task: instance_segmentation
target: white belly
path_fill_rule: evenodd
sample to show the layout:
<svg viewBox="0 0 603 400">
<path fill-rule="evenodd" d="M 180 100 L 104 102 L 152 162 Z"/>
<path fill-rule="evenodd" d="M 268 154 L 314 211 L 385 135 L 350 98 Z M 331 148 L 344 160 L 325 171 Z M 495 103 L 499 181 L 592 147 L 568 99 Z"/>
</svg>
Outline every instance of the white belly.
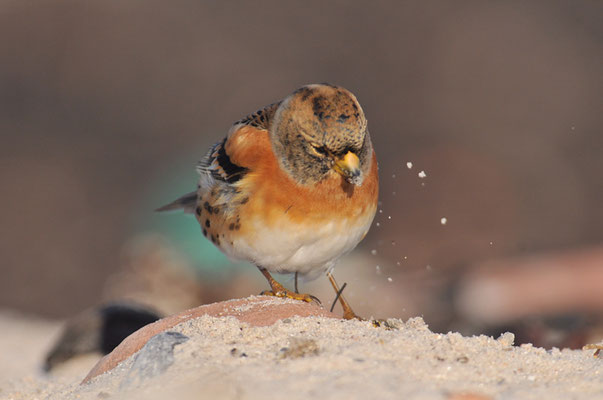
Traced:
<svg viewBox="0 0 603 400">
<path fill-rule="evenodd" d="M 367 233 L 374 217 L 374 213 L 369 213 L 364 217 L 356 218 L 352 220 L 330 221 L 310 229 L 302 227 L 283 221 L 279 228 L 272 228 L 268 227 L 260 221 L 253 222 L 254 235 L 234 240 L 232 245 L 226 243 L 220 247 L 231 258 L 249 261 L 272 272 L 289 273 L 298 272 L 308 279 L 313 279 L 333 267 L 339 258 L 354 249 Z"/>
</svg>

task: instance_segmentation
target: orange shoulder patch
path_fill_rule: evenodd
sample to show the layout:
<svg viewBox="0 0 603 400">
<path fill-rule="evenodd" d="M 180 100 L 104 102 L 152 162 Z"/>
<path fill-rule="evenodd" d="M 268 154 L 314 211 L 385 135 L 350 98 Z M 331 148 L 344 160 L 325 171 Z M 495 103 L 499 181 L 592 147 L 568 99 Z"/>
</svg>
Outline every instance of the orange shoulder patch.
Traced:
<svg viewBox="0 0 603 400">
<path fill-rule="evenodd" d="M 249 125 L 245 125 L 230 134 L 226 142 L 225 149 L 232 162 L 242 167 L 248 168 L 253 170 L 263 158 L 272 157 L 272 152 L 269 135 L 268 131 L 259 129 Z"/>
</svg>

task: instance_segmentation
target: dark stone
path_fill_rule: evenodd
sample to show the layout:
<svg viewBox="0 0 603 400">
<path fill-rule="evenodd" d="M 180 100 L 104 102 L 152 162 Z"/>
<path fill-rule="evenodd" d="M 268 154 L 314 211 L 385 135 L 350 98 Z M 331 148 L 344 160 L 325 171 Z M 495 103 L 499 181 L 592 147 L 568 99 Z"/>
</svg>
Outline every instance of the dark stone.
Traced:
<svg viewBox="0 0 603 400">
<path fill-rule="evenodd" d="M 136 354 L 130 369 L 125 377 L 120 384 L 120 389 L 137 384 L 164 373 L 174 362 L 174 347 L 185 342 L 190 338 L 178 332 L 168 331 L 157 334 L 152 337 Z"/>
</svg>

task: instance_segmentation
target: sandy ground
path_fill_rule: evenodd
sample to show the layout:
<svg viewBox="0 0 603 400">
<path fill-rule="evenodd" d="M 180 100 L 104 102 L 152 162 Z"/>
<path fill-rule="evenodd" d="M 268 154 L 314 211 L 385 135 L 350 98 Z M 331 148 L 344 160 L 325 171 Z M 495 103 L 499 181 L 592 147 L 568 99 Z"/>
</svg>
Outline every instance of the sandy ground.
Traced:
<svg viewBox="0 0 603 400">
<path fill-rule="evenodd" d="M 485 336 L 464 337 L 457 333 L 437 334 L 431 332 L 420 317 L 405 321 L 389 320 L 391 328 L 375 328 L 370 322 L 341 320 L 321 317 L 287 318 L 265 327 L 253 327 L 232 317 L 202 317 L 186 321 L 169 329 L 189 338 L 174 346 L 168 367 L 163 371 L 141 364 L 140 352 L 127 359 L 111 371 L 94 378 L 87 384 L 79 384 L 98 359 L 98 356 L 81 357 L 70 362 L 51 375 L 44 375 L 39 368 L 44 353 L 58 333 L 59 323 L 28 318 L 5 312 L 0 314 L 0 352 L 0 398 L 7 399 L 162 399 L 170 397 L 181 399 L 263 399 L 277 397 L 292 399 L 365 399 L 369 398 L 390 399 L 603 399 L 603 359 L 593 357 L 593 351 L 546 350 L 529 346 L 513 347 L 513 334 L 506 334 L 497 339 Z"/>
</svg>

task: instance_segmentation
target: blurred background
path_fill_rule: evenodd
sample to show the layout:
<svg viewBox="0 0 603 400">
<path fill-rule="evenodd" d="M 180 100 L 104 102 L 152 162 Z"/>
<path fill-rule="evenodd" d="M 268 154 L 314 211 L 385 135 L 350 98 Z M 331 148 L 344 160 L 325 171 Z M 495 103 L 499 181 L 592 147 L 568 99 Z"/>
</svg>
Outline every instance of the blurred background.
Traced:
<svg viewBox="0 0 603 400">
<path fill-rule="evenodd" d="M 263 277 L 250 265 L 232 264 L 203 237 L 192 215 L 153 213 L 154 209 L 191 190 L 196 186 L 195 164 L 210 145 L 224 136 L 233 122 L 309 83 L 328 82 L 346 87 L 356 94 L 367 116 L 380 167 L 380 207 L 370 234 L 353 254 L 341 260 L 335 275 L 348 284 L 345 293 L 360 315 L 382 317 L 422 316 L 434 331 L 495 334 L 511 328 L 518 340 L 545 346 L 575 347 L 603 337 L 603 49 L 603 4 L 599 1 L 506 1 L 291 2 L 49 1 L 0 1 L 0 218 L 0 309 L 52 319 L 66 319 L 86 309 L 109 301 L 130 299 L 167 315 L 200 304 L 256 294 L 268 287 Z M 323 277 L 300 287 L 329 305 L 335 296 Z"/>
</svg>

